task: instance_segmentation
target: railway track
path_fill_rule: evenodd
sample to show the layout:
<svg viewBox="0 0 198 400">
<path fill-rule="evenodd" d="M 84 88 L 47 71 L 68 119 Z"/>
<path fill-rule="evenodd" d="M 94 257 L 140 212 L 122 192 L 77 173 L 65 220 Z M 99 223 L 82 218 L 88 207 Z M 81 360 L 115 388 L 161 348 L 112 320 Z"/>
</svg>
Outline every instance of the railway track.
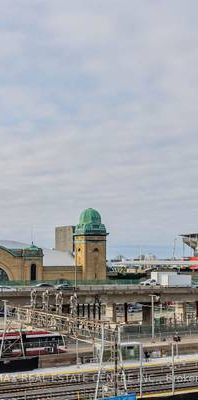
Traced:
<svg viewBox="0 0 198 400">
<path fill-rule="evenodd" d="M 73 400 L 77 400 L 80 393 L 80 399 L 85 400 L 92 399 L 95 391 L 95 385 L 97 377 L 97 371 L 93 369 L 93 372 L 86 373 L 84 374 L 81 372 L 70 375 L 70 379 L 68 381 L 68 375 L 53 377 L 53 381 L 47 376 L 44 381 L 32 381 L 26 382 L 22 379 L 18 379 L 14 382 L 0 382 L 0 400 L 21 400 L 23 399 L 30 400 L 65 399 L 67 394 L 67 399 Z M 172 386 L 172 379 L 170 366 L 153 367 L 145 366 L 143 370 L 143 393 L 156 394 L 163 387 L 163 391 L 166 392 L 170 391 Z M 198 370 L 197 363 L 188 363 L 188 365 L 175 365 L 175 388 L 178 389 L 198 388 Z M 126 370 L 127 386 L 129 391 L 135 391 L 138 395 L 139 391 L 139 369 L 135 368 Z M 113 391 L 114 381 L 113 371 L 107 371 L 102 374 L 100 388 L 102 391 L 102 383 L 105 384 L 109 380 Z M 123 388 L 123 382 L 120 375 L 118 375 L 118 385 L 121 391 Z"/>
</svg>

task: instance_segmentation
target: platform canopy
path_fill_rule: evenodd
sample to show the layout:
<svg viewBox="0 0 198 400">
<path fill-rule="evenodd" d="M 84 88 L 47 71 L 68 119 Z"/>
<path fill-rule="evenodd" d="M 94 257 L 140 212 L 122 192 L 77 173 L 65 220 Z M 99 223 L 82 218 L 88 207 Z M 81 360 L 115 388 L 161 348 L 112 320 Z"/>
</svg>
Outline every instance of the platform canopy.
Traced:
<svg viewBox="0 0 198 400">
<path fill-rule="evenodd" d="M 184 243 L 194 250 L 194 255 L 198 255 L 198 233 L 189 233 L 187 234 L 182 234 L 179 236 L 181 236 L 183 240 L 183 244 Z"/>
</svg>

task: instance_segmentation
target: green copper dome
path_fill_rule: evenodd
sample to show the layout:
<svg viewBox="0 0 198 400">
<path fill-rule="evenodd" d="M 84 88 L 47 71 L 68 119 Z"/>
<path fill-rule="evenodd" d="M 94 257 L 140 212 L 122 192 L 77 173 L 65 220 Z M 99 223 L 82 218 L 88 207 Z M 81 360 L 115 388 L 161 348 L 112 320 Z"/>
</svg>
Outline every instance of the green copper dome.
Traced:
<svg viewBox="0 0 198 400">
<path fill-rule="evenodd" d="M 43 253 L 42 249 L 33 244 L 33 241 L 32 244 L 29 246 L 23 249 L 23 255 L 26 257 L 39 256 L 39 257 L 43 255 Z"/>
<path fill-rule="evenodd" d="M 75 231 L 75 235 L 106 235 L 106 230 L 105 225 L 101 223 L 101 217 L 98 211 L 92 208 L 88 208 L 83 211 L 80 216 L 80 220 L 78 225 L 76 227 Z"/>
<path fill-rule="evenodd" d="M 80 216 L 80 224 L 87 224 L 92 223 L 101 224 L 101 217 L 98 211 L 92 208 L 88 208 L 83 211 Z"/>
<path fill-rule="evenodd" d="M 30 250 L 35 251 L 36 249 L 36 251 L 40 249 L 35 245 L 34 245 L 32 241 L 32 244 L 24 249 L 26 250 Z"/>
</svg>

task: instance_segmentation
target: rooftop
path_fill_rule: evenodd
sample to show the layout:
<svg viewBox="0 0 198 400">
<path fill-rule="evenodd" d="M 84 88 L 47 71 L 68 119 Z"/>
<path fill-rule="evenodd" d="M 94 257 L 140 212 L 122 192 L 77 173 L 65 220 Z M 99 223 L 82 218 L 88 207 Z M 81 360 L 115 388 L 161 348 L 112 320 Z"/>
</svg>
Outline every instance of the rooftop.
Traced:
<svg viewBox="0 0 198 400">
<path fill-rule="evenodd" d="M 73 266 L 74 264 L 74 258 L 69 252 L 57 251 L 58 250 L 44 248 L 40 246 L 40 247 L 43 251 L 43 266 L 52 266 L 56 267 L 63 266 Z M 0 240 L 0 246 L 5 248 L 11 251 L 22 250 L 24 250 L 28 248 L 30 249 L 32 248 L 32 244 L 25 243 L 16 241 L 6 240 Z"/>
<path fill-rule="evenodd" d="M 88 208 L 83 211 L 80 216 L 80 220 L 78 225 L 76 226 L 75 231 L 75 235 L 106 235 L 106 230 L 105 225 L 101 223 L 101 217 L 98 211 L 92 208 Z"/>
</svg>

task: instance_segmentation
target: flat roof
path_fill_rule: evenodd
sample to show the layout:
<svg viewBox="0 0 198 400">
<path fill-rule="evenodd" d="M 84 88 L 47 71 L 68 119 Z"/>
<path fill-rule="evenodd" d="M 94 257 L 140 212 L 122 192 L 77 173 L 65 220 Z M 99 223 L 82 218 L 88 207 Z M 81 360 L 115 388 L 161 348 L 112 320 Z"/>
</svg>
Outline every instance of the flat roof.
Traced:
<svg viewBox="0 0 198 400">
<path fill-rule="evenodd" d="M 198 233 L 189 233 L 185 234 L 181 234 L 178 236 L 187 237 L 193 237 L 191 238 L 195 237 L 193 238 L 198 238 Z"/>
</svg>

